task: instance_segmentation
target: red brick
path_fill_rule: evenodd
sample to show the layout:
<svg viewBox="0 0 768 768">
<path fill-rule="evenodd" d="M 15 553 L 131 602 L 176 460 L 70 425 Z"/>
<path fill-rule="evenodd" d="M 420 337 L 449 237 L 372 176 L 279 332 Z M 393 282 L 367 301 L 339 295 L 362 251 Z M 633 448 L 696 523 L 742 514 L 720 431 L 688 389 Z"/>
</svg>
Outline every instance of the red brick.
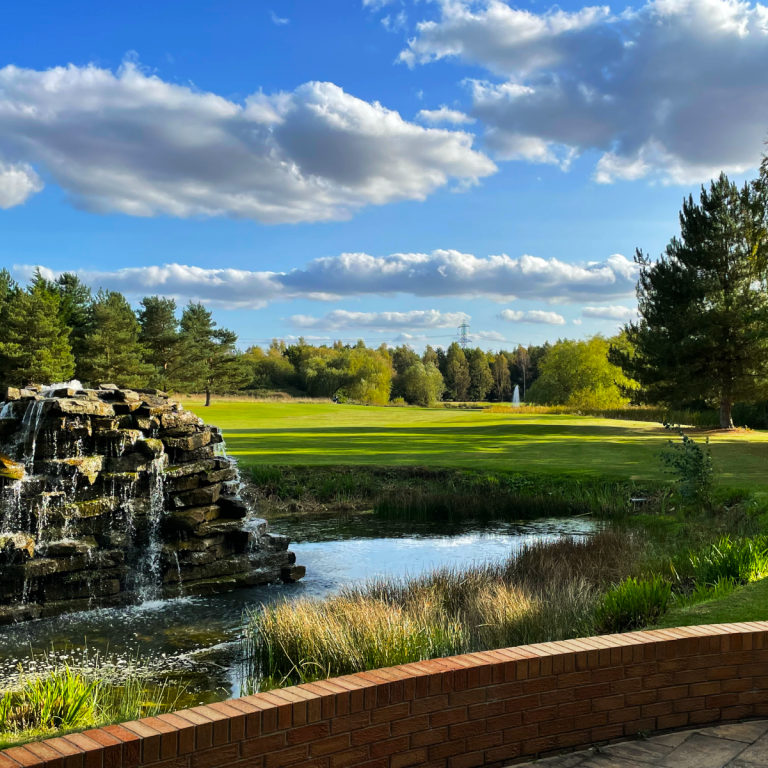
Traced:
<svg viewBox="0 0 768 768">
<path fill-rule="evenodd" d="M 113 736 L 122 742 L 122 764 L 123 768 L 135 768 L 139 765 L 141 754 L 141 746 L 140 738 L 135 734 L 125 729 L 119 725 L 108 725 L 99 729 Z"/>
<path fill-rule="evenodd" d="M 26 744 L 25 748 L 32 753 L 38 758 L 39 764 L 43 765 L 47 768 L 63 768 L 63 759 L 61 754 L 49 746 L 44 742 Z"/>
<path fill-rule="evenodd" d="M 429 747 L 428 755 L 430 760 L 439 760 L 466 753 L 466 741 L 463 739 L 455 741 L 450 741 Z"/>
<path fill-rule="evenodd" d="M 345 768 L 348 766 L 354 766 L 368 759 L 368 746 L 365 747 L 360 747 L 331 755 L 330 758 L 330 763 L 331 768 Z"/>
<path fill-rule="evenodd" d="M 431 745 L 448 741 L 448 730 L 445 726 L 444 728 L 432 729 L 414 733 L 410 737 L 410 746 L 412 749 Z"/>
<path fill-rule="evenodd" d="M 424 763 L 428 760 L 428 753 L 427 748 L 414 749 L 407 752 L 393 755 L 390 759 L 390 764 L 391 768 L 407 768 L 407 766 L 417 765 Z"/>
<path fill-rule="evenodd" d="M 197 752 L 191 756 L 191 768 L 214 768 L 227 765 L 238 760 L 240 756 L 239 744 L 231 744 L 233 745 L 217 746 L 201 752 Z"/>
<path fill-rule="evenodd" d="M 103 749 L 101 745 L 82 734 L 75 733 L 62 737 L 70 742 L 83 751 L 83 764 L 84 768 L 102 768 L 103 764 Z"/>
<path fill-rule="evenodd" d="M 447 709 L 430 714 L 430 723 L 431 727 L 439 727 L 445 725 L 449 725 L 468 720 L 468 711 L 466 707 L 452 709 Z"/>
<path fill-rule="evenodd" d="M 279 751 L 267 753 L 264 757 L 264 764 L 265 768 L 281 768 L 304 761 L 308 756 L 308 745 L 300 745 Z"/>
<path fill-rule="evenodd" d="M 394 720 L 399 720 L 408 717 L 410 710 L 410 704 L 406 702 L 373 710 L 371 713 L 371 723 L 375 724 L 387 722 Z"/>
<path fill-rule="evenodd" d="M 292 729 L 286 733 L 286 745 L 291 746 L 311 741 L 317 741 L 330 735 L 330 728 L 328 722 L 321 722 Z"/>
<path fill-rule="evenodd" d="M 104 768 L 121 768 L 122 764 L 122 760 L 123 746 L 121 741 L 112 735 L 99 729 L 94 729 L 83 732 L 83 735 L 87 737 L 101 746 L 103 751 L 103 764 Z"/>
<path fill-rule="evenodd" d="M 149 763 L 158 762 L 160 758 L 160 733 L 151 728 L 144 725 L 139 721 L 122 722 L 122 727 L 135 733 L 141 740 L 141 762 L 145 765 Z"/>
<path fill-rule="evenodd" d="M 420 715 L 422 716 L 412 717 L 391 723 L 391 735 L 396 736 L 429 729 L 429 715 Z"/>
<path fill-rule="evenodd" d="M 483 765 L 485 760 L 483 751 L 479 751 L 462 755 L 451 757 L 448 762 L 449 768 L 472 768 Z"/>
<path fill-rule="evenodd" d="M 255 755 L 262 755 L 282 749 L 285 745 L 286 733 L 281 732 L 241 742 L 241 754 L 243 758 L 251 757 Z"/>
<path fill-rule="evenodd" d="M 310 744 L 310 755 L 313 757 L 319 757 L 346 750 L 350 747 L 350 734 L 347 733 L 327 738 Z"/>
<path fill-rule="evenodd" d="M 331 733 L 335 735 L 339 733 L 361 729 L 370 725 L 371 719 L 371 714 L 368 710 L 363 712 L 338 718 L 331 721 Z"/>
<path fill-rule="evenodd" d="M 4 756 L 12 759 L 18 764 L 27 768 L 34 768 L 43 764 L 43 760 L 35 754 L 24 747 L 20 746 L 7 749 L 2 752 Z M 61 762 L 61 756 L 58 755 L 59 762 Z M 51 750 L 52 755 L 56 754 Z"/>
<path fill-rule="evenodd" d="M 379 741 L 370 744 L 370 756 L 373 758 L 379 758 L 389 756 L 396 753 L 402 753 L 408 751 L 409 747 L 409 740 L 408 736 L 402 736 L 397 738 Z"/>
</svg>

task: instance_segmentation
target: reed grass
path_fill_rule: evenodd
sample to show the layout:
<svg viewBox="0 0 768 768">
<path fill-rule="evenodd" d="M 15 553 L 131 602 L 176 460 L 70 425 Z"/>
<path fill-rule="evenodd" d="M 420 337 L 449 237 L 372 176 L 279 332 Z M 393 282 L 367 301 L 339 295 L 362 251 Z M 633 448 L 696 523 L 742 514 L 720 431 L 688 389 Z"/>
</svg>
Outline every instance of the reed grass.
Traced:
<svg viewBox="0 0 768 768">
<path fill-rule="evenodd" d="M 176 709 L 184 690 L 174 686 L 166 679 L 157 679 L 148 661 L 138 656 L 117 661 L 96 653 L 85 656 L 77 666 L 59 662 L 46 663 L 45 659 L 37 666 L 50 669 L 28 675 L 20 665 L 16 681 L 0 694 L 0 748 L 58 734 L 151 716 Z"/>
<path fill-rule="evenodd" d="M 501 561 L 458 568 L 438 568 L 416 577 L 397 578 L 379 577 L 357 585 L 344 586 L 338 594 L 322 600 L 306 599 L 264 606 L 249 616 L 242 641 L 250 691 L 474 651 L 587 636 L 595 632 L 595 611 L 601 594 L 621 570 L 634 566 L 637 546 L 630 536 L 607 530 L 586 539 L 567 538 L 548 543 L 540 542 L 525 546 L 517 555 Z"/>
</svg>

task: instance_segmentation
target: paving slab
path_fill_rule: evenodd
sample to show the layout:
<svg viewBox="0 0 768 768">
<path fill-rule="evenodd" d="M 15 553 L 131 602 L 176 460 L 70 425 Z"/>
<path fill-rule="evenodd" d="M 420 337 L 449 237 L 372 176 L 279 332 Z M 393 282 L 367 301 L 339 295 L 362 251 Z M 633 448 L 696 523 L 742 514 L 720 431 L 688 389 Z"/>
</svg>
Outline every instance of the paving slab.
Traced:
<svg viewBox="0 0 768 768">
<path fill-rule="evenodd" d="M 583 751 L 526 763 L 518 768 L 611 768 L 713 768 L 768 768 L 768 719 L 708 727 L 608 745 Z"/>
</svg>

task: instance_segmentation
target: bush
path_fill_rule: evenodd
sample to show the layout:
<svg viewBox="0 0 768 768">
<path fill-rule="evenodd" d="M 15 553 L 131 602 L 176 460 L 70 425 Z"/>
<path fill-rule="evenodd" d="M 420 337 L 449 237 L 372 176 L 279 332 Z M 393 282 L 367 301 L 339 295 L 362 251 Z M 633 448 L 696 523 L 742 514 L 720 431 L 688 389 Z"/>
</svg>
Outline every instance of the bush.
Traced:
<svg viewBox="0 0 768 768">
<path fill-rule="evenodd" d="M 655 622 L 666 610 L 671 594 L 671 584 L 661 576 L 656 575 L 648 579 L 638 580 L 630 576 L 605 594 L 596 611 L 596 623 L 601 633 L 615 633 L 639 629 Z"/>
<path fill-rule="evenodd" d="M 681 443 L 668 442 L 669 450 L 661 453 L 660 458 L 666 473 L 674 475 L 676 485 L 683 499 L 690 501 L 696 500 L 709 501 L 711 497 L 714 475 L 713 463 L 709 447 L 705 450 L 691 438 L 686 435 L 678 426 Z M 666 429 L 673 425 L 665 424 Z M 709 440 L 707 436 L 706 442 L 708 447 Z"/>
</svg>

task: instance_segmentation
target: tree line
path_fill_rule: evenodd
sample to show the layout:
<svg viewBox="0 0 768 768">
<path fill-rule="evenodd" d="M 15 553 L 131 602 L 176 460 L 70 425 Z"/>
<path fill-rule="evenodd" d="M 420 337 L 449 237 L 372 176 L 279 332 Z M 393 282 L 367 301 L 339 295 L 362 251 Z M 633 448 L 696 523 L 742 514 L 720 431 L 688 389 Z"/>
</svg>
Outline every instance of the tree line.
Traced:
<svg viewBox="0 0 768 768">
<path fill-rule="evenodd" d="M 75 274 L 66 273 L 54 280 L 47 280 L 38 270 L 26 288 L 17 284 L 7 270 L 0 270 L 0 325 L 4 330 L 0 343 L 0 381 L 5 386 L 23 386 L 30 383 L 66 382 L 76 377 L 85 384 L 112 383 L 128 387 L 205 392 L 209 403 L 211 392 L 241 389 L 251 380 L 251 370 L 236 348 L 237 336 L 233 331 L 217 327 L 211 312 L 200 303 L 189 302 L 179 317 L 175 300 L 157 296 L 145 297 L 136 312 L 120 292 L 100 290 L 94 294 Z"/>
<path fill-rule="evenodd" d="M 768 158 L 764 158 L 759 177 L 739 187 L 723 175 L 682 204 L 679 236 L 673 237 L 658 261 L 636 252 L 638 320 L 627 323 L 617 335 L 526 346 L 496 352 L 462 348 L 456 341 L 445 350 L 428 346 L 421 355 L 408 346 L 368 348 L 365 343 L 320 345 L 274 340 L 267 350 L 257 346 L 238 352 L 236 333 L 218 326 L 203 304 L 191 302 L 179 312 L 174 300 L 156 296 L 144 297 L 137 312 L 119 292 L 100 290 L 95 294 L 73 274 L 66 273 L 51 282 L 38 272 L 26 287 L 19 286 L 5 269 L 0 272 L 0 382 L 7 386 L 67 380 L 75 376 L 85 383 L 112 383 L 169 390 L 212 393 L 273 390 L 377 404 L 395 401 L 427 406 L 439 400 L 468 401 L 509 401 L 516 385 L 527 402 L 590 408 L 613 408 L 628 404 L 651 404 L 702 409 L 719 408 L 722 428 L 733 427 L 733 405 L 768 402 Z"/>
</svg>

